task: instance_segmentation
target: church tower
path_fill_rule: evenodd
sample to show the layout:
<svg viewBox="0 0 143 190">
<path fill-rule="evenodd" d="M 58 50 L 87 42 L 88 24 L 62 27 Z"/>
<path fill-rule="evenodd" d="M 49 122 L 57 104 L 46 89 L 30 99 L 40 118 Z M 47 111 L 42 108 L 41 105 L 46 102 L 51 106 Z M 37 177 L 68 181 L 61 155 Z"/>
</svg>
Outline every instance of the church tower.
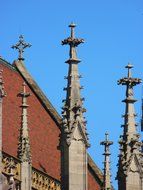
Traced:
<svg viewBox="0 0 143 190">
<path fill-rule="evenodd" d="M 128 73 L 127 77 L 125 77 L 119 80 L 118 83 L 126 86 L 126 97 L 123 101 L 125 104 L 125 113 L 123 116 L 124 120 L 124 124 L 122 125 L 123 129 L 123 135 L 119 136 L 121 137 L 119 142 L 120 146 L 120 151 L 118 167 L 117 180 L 118 178 L 118 189 L 121 190 L 142 190 L 143 188 L 143 166 L 142 162 L 143 156 L 141 152 L 141 143 L 139 139 L 139 135 L 136 128 L 137 126 L 135 119 L 136 115 L 134 109 L 134 104 L 136 101 L 134 98 L 133 87 L 141 83 L 141 79 L 135 78 L 132 77 L 131 70 L 133 66 L 129 63 L 126 67 L 128 71 Z"/>
<path fill-rule="evenodd" d="M 70 47 L 69 59 L 66 62 L 69 67 L 67 79 L 67 87 L 63 90 L 66 90 L 66 99 L 64 100 L 63 113 L 62 111 L 63 120 L 61 136 L 61 169 L 61 180 L 62 190 L 87 190 L 87 149 L 89 145 L 86 130 L 86 125 L 85 127 L 86 122 L 83 115 L 85 111 L 83 107 L 83 98 L 81 98 L 80 91 L 82 88 L 80 85 L 79 78 L 81 77 L 78 72 L 78 63 L 81 61 L 77 57 L 76 51 L 76 47 L 85 41 L 83 39 L 75 38 L 74 30 L 76 25 L 71 23 L 69 26 L 71 29 L 71 36 L 66 39 L 62 41 L 62 45 L 69 45 Z"/>
</svg>

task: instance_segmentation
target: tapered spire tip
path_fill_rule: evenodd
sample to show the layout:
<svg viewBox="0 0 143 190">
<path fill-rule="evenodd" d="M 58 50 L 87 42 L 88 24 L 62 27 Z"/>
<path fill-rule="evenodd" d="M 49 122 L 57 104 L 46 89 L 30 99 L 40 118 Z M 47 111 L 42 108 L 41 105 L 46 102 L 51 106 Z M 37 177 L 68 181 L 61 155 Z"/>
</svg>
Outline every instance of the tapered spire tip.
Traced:
<svg viewBox="0 0 143 190">
<path fill-rule="evenodd" d="M 107 131 L 105 134 L 105 140 L 108 141 L 109 139 L 109 133 Z"/>
<path fill-rule="evenodd" d="M 127 66 L 124 67 L 128 69 L 128 78 L 131 78 L 132 76 L 131 70 L 133 67 L 134 66 L 130 63 L 129 62 Z"/>
<path fill-rule="evenodd" d="M 83 131 L 83 136 L 86 146 L 89 146 L 88 141 L 87 135 L 85 129 L 85 120 L 83 116 L 83 114 L 86 110 L 83 107 L 83 103 L 84 99 L 82 98 L 81 97 L 80 90 L 84 88 L 80 85 L 79 77 L 80 79 L 80 76 L 78 72 L 78 63 L 81 61 L 77 58 L 76 47 L 81 43 L 83 43 L 83 39 L 77 38 L 75 38 L 74 33 L 74 29 L 76 25 L 73 23 L 72 22 L 69 26 L 71 29 L 71 36 L 67 38 L 62 41 L 62 45 L 69 45 L 70 47 L 69 55 L 69 59 L 65 62 L 69 64 L 69 69 L 68 76 L 65 78 L 68 80 L 67 87 L 63 89 L 67 91 L 66 100 L 63 101 L 64 103 L 62 115 L 63 115 L 63 120 L 64 132 L 65 130 L 67 144 L 69 145 L 72 138 L 72 133 L 73 135 L 74 131 L 73 129 L 76 128 L 77 123 L 79 122 L 81 126 L 81 130 Z M 66 132 L 69 131 L 69 134 Z"/>
</svg>

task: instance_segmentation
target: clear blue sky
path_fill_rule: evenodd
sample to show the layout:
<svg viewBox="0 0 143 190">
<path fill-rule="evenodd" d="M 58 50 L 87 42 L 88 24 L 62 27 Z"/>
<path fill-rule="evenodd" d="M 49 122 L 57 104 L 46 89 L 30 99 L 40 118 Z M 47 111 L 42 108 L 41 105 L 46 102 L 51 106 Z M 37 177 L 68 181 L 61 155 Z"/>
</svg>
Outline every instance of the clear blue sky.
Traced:
<svg viewBox="0 0 143 190">
<path fill-rule="evenodd" d="M 78 48 L 78 56 L 82 61 L 79 66 L 80 72 L 83 76 L 81 83 L 85 88 L 82 95 L 86 98 L 85 105 L 87 109 L 86 117 L 88 122 L 87 126 L 89 134 L 91 146 L 89 152 L 101 169 L 102 165 L 103 155 L 102 157 L 103 147 L 99 146 L 100 141 L 104 139 L 104 133 L 109 130 L 110 138 L 115 142 L 111 149 L 112 155 L 112 180 L 116 189 L 118 188 L 114 179 L 116 174 L 117 168 L 116 169 L 118 150 L 118 143 L 119 136 L 122 132 L 120 126 L 123 122 L 121 116 L 124 112 L 124 105 L 121 101 L 125 95 L 125 89 L 117 84 L 117 80 L 126 74 L 124 67 L 128 62 L 132 62 L 135 66 L 134 71 L 134 76 L 143 78 L 143 0 L 137 0 L 74 0 L 70 1 L 64 0 L 11 0 L 0 0 L 0 23 L 1 27 L 0 32 L 0 55 L 11 63 L 17 58 L 17 52 L 9 48 L 17 41 L 20 34 L 24 35 L 26 41 L 31 43 L 32 47 L 25 52 L 25 64 L 29 71 L 60 114 L 62 105 L 62 99 L 66 96 L 62 90 L 66 85 L 64 78 L 67 73 L 67 66 L 64 62 L 68 57 L 68 47 L 61 47 L 61 40 L 69 36 L 69 31 L 68 24 L 73 21 L 78 25 L 76 29 L 76 35 L 85 39 L 86 43 L 82 45 Z M 135 97 L 140 100 L 136 105 L 136 110 L 140 117 L 141 107 L 140 103 L 141 95 L 141 86 L 137 86 L 135 92 Z"/>
</svg>

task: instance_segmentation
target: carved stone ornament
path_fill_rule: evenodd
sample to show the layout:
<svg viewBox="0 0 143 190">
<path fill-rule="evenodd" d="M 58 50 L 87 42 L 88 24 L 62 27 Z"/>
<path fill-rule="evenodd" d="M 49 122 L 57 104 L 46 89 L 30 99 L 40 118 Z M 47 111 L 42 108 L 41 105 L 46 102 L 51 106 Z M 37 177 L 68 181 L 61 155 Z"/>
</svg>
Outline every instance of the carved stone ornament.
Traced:
<svg viewBox="0 0 143 190">
<path fill-rule="evenodd" d="M 41 190 L 59 190 L 61 189 L 60 184 L 61 183 L 59 183 L 53 179 L 49 177 L 48 176 L 43 174 L 39 172 L 34 169 L 33 168 L 32 175 L 32 186 L 34 189 Z"/>
</svg>

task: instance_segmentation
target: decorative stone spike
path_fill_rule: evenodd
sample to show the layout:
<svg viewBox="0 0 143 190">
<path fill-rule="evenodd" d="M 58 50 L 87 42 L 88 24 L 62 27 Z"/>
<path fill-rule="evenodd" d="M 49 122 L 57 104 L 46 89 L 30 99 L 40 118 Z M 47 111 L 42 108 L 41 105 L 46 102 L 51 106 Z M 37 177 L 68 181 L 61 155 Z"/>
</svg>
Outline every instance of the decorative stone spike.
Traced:
<svg viewBox="0 0 143 190">
<path fill-rule="evenodd" d="M 85 88 L 82 86 L 80 86 L 81 91 L 83 89 Z"/>
<path fill-rule="evenodd" d="M 79 79 L 82 78 L 82 75 L 78 75 Z"/>
<path fill-rule="evenodd" d="M 66 77 L 65 75 L 64 79 L 68 79 L 67 75 Z"/>
<path fill-rule="evenodd" d="M 126 67 L 128 71 L 127 77 L 125 77 L 119 80 L 118 83 L 126 86 L 126 97 L 123 101 L 126 105 L 124 117 L 124 123 L 122 126 L 123 130 L 123 134 L 120 138 L 119 145 L 120 143 L 120 152 L 118 166 L 118 171 L 117 175 L 118 183 L 118 189 L 121 190 L 142 190 L 143 188 L 143 167 L 141 161 L 143 154 L 142 156 L 141 149 L 141 144 L 139 139 L 139 135 L 137 132 L 137 125 L 135 119 L 136 115 L 134 109 L 134 104 L 136 101 L 134 98 L 133 87 L 141 83 L 141 79 L 135 78 L 132 77 L 131 69 L 134 67 L 130 64 L 129 63 Z"/>
<path fill-rule="evenodd" d="M 63 88 L 64 91 L 68 91 L 67 90 L 66 86 L 65 88 Z"/>
<path fill-rule="evenodd" d="M 85 98 L 81 98 L 81 101 L 85 101 Z"/>
<path fill-rule="evenodd" d="M 102 141 L 100 144 L 104 146 L 104 151 L 103 155 L 105 156 L 104 160 L 103 164 L 104 162 L 104 168 L 103 172 L 104 171 L 103 186 L 103 190 L 110 190 L 112 189 L 111 185 L 111 181 L 110 166 L 110 149 L 109 151 L 110 145 L 114 144 L 112 143 L 114 142 L 110 141 L 109 142 L 108 133 L 105 133 L 105 141 Z"/>
</svg>

